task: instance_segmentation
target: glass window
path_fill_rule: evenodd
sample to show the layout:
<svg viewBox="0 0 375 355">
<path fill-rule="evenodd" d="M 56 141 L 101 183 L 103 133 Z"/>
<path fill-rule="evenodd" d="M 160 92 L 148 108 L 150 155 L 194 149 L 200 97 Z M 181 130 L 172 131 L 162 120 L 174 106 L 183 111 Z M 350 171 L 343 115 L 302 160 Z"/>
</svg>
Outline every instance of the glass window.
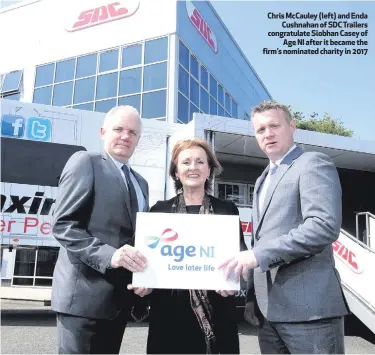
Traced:
<svg viewBox="0 0 375 355">
<path fill-rule="evenodd" d="M 218 116 L 225 116 L 224 110 L 219 104 L 218 107 Z"/>
<path fill-rule="evenodd" d="M 230 200 L 231 200 L 233 193 L 233 186 L 229 184 L 226 184 L 226 189 L 225 189 L 226 191 L 225 196 L 225 200 L 229 199 Z"/>
<path fill-rule="evenodd" d="M 52 286 L 52 278 L 35 278 L 35 286 L 45 287 L 49 287 Z"/>
<path fill-rule="evenodd" d="M 221 104 L 224 108 L 224 92 L 223 88 L 219 83 L 218 88 L 218 99 L 217 99 L 220 105 Z"/>
<path fill-rule="evenodd" d="M 99 72 L 103 72 L 116 69 L 118 68 L 118 57 L 119 51 L 118 49 L 114 49 L 104 52 L 100 53 L 100 59 L 99 57 L 100 62 L 99 67 Z"/>
<path fill-rule="evenodd" d="M 129 105 L 135 108 L 140 112 L 140 107 L 141 95 L 131 95 L 133 96 L 128 96 L 119 98 L 119 105 Z"/>
<path fill-rule="evenodd" d="M 225 110 L 229 113 L 231 113 L 231 98 L 227 92 L 225 94 Z"/>
<path fill-rule="evenodd" d="M 13 283 L 13 285 L 24 286 L 33 286 L 33 278 L 20 278 L 14 277 L 12 281 Z"/>
<path fill-rule="evenodd" d="M 37 253 L 37 258 L 36 271 L 35 275 L 38 276 L 48 277 L 52 277 L 53 275 L 54 268 L 57 260 L 58 254 L 58 249 L 55 250 L 51 248 L 49 249 L 39 249 Z"/>
<path fill-rule="evenodd" d="M 225 184 L 218 184 L 218 195 L 219 199 L 221 199 L 225 200 L 226 197 L 225 192 Z"/>
<path fill-rule="evenodd" d="M 111 109 L 116 106 L 117 106 L 117 99 L 109 99 L 111 100 L 97 101 L 95 104 L 95 111 L 99 112 L 106 113 Z"/>
<path fill-rule="evenodd" d="M 250 117 L 245 111 L 244 115 L 244 119 L 248 121 L 250 121 Z"/>
<path fill-rule="evenodd" d="M 187 123 L 189 122 L 189 101 L 183 95 L 179 93 L 178 96 L 178 121 L 179 121 L 186 124 Z"/>
<path fill-rule="evenodd" d="M 37 67 L 36 71 L 35 86 L 36 87 L 41 86 L 48 85 L 53 83 L 55 67 L 55 62 L 51 64 L 45 65 Z"/>
<path fill-rule="evenodd" d="M 255 185 L 247 185 L 248 189 L 248 200 L 244 202 L 250 205 L 251 208 L 253 206 L 254 190 Z"/>
<path fill-rule="evenodd" d="M 241 186 L 241 197 L 240 194 L 240 187 L 237 185 L 233 185 L 233 192 L 231 200 L 236 204 L 238 205 L 240 203 L 244 204 L 244 196 L 245 198 L 244 192 L 244 188 L 245 187 Z"/>
<path fill-rule="evenodd" d="M 143 86 L 143 91 L 155 90 L 167 87 L 167 62 L 165 62 L 147 66 L 144 67 Z"/>
<path fill-rule="evenodd" d="M 246 195 L 246 186 L 244 185 L 230 184 L 221 184 L 223 183 L 219 184 L 218 185 L 219 198 L 226 200 L 230 200 L 234 202 L 236 204 L 242 204 L 242 205 L 246 203 L 245 199 Z"/>
<path fill-rule="evenodd" d="M 75 59 L 71 59 L 65 61 L 57 62 L 56 65 L 55 83 L 64 81 L 73 80 L 74 76 L 75 66 Z"/>
<path fill-rule="evenodd" d="M 77 60 L 76 78 L 80 78 L 88 76 L 95 75 L 96 74 L 97 62 L 97 53 L 93 53 L 95 54 L 85 55 L 87 56 L 78 57 Z"/>
<path fill-rule="evenodd" d="M 96 99 L 100 99 L 113 97 L 117 96 L 118 73 L 119 72 L 117 72 L 109 74 L 103 75 L 98 76 L 97 78 Z"/>
<path fill-rule="evenodd" d="M 147 64 L 155 62 L 160 61 L 166 60 L 168 57 L 168 39 L 169 38 L 165 37 L 164 38 L 160 38 L 155 40 L 145 42 L 145 59 L 144 63 Z"/>
<path fill-rule="evenodd" d="M 231 117 L 229 113 L 228 113 L 226 110 L 224 114 L 225 116 L 226 117 Z"/>
<path fill-rule="evenodd" d="M 210 96 L 211 94 L 216 101 L 217 98 L 217 82 L 215 78 L 214 80 L 214 78 L 210 73 Z"/>
<path fill-rule="evenodd" d="M 189 120 L 190 122 L 193 118 L 193 113 L 198 113 L 199 111 L 199 110 L 196 106 L 191 103 L 190 104 L 190 113 L 189 118 L 190 116 Z"/>
<path fill-rule="evenodd" d="M 49 105 L 51 104 L 52 90 L 52 86 L 46 86 L 48 87 L 38 88 L 34 89 L 33 103 L 36 103 Z"/>
<path fill-rule="evenodd" d="M 36 250 L 34 249 L 16 249 L 16 253 L 14 269 L 14 275 L 17 276 L 34 276 L 35 258 Z"/>
<path fill-rule="evenodd" d="M 197 58 L 195 56 L 191 55 L 190 67 L 190 71 L 193 76 L 198 80 L 199 80 L 199 64 Z"/>
<path fill-rule="evenodd" d="M 217 103 L 210 95 L 210 112 L 208 112 L 212 115 L 217 115 Z"/>
<path fill-rule="evenodd" d="M 57 187 L 59 178 L 66 163 L 73 153 L 80 150 L 85 150 L 85 148 L 78 145 L 60 144 L 61 139 L 58 139 L 59 143 L 46 143 L 37 141 L 22 139 L 10 139 L 2 141 L 1 152 L 1 179 L 2 183 L 7 183 Z M 42 208 L 45 213 L 49 213 L 52 207 L 53 200 L 46 200 Z M 37 234 L 33 231 L 29 231 L 30 235 Z M 42 130 L 37 130 L 40 134 Z M 17 160 L 12 158 L 17 156 Z M 48 123 L 46 118 L 45 123 Z M 28 207 L 31 204 L 27 203 Z"/>
<path fill-rule="evenodd" d="M 204 88 L 200 87 L 200 107 L 201 111 L 208 114 L 209 112 L 209 96 L 207 92 L 206 92 Z"/>
<path fill-rule="evenodd" d="M 74 97 L 73 102 L 74 104 L 84 102 L 93 101 L 94 99 L 95 87 L 95 77 L 92 77 L 88 78 L 77 80 L 75 82 Z"/>
<path fill-rule="evenodd" d="M 185 69 L 189 71 L 189 60 L 190 56 L 189 54 L 189 50 L 180 40 L 179 43 L 179 62 L 181 65 L 185 67 Z"/>
<path fill-rule="evenodd" d="M 136 68 L 134 69 L 124 70 L 120 72 L 120 74 L 119 95 L 124 95 L 137 93 L 141 92 L 141 73 L 142 69 L 140 68 Z"/>
<path fill-rule="evenodd" d="M 78 105 L 74 105 L 73 108 L 76 109 L 84 110 L 93 111 L 93 102 L 89 103 L 87 103 Z"/>
<path fill-rule="evenodd" d="M 1 96 L 2 97 L 10 100 L 14 100 L 19 101 L 20 99 L 20 93 L 15 93 L 13 94 Z"/>
<path fill-rule="evenodd" d="M 237 118 L 238 118 L 238 108 L 237 104 L 233 99 L 232 102 L 232 117 Z"/>
<path fill-rule="evenodd" d="M 207 69 L 203 66 L 201 66 L 201 76 L 200 81 L 202 85 L 202 86 L 208 90 L 208 74 Z"/>
<path fill-rule="evenodd" d="M 15 71 L 6 74 L 4 80 L 1 92 L 4 93 L 12 91 L 18 91 L 20 87 L 22 76 L 23 71 Z"/>
<path fill-rule="evenodd" d="M 191 76 L 190 78 L 190 100 L 197 106 L 199 106 L 199 85 Z"/>
<path fill-rule="evenodd" d="M 179 70 L 178 87 L 179 91 L 183 93 L 186 97 L 189 97 L 189 75 L 186 70 L 184 70 L 182 66 L 179 66 Z"/>
<path fill-rule="evenodd" d="M 57 106 L 64 106 L 71 105 L 72 101 L 73 83 L 74 82 L 65 82 L 67 83 L 57 84 L 54 86 L 53 95 L 52 105 Z"/>
<path fill-rule="evenodd" d="M 125 46 L 122 50 L 122 68 L 142 64 L 142 44 L 135 44 L 137 45 L 133 45 L 126 47 Z"/>
<path fill-rule="evenodd" d="M 142 118 L 149 118 L 166 117 L 166 90 L 161 90 L 163 91 L 159 91 L 143 94 L 142 111 Z"/>
</svg>

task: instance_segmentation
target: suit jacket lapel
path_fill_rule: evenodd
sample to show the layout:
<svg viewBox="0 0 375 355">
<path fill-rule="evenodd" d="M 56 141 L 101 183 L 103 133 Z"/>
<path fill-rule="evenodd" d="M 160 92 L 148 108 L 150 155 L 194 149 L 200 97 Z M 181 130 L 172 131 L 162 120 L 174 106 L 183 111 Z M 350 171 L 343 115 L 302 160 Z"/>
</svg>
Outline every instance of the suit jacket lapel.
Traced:
<svg viewBox="0 0 375 355">
<path fill-rule="evenodd" d="M 291 167 L 295 160 L 297 158 L 303 153 L 302 148 L 297 147 L 289 153 L 281 162 L 267 190 L 265 198 L 263 204 L 263 208 L 258 215 L 256 230 L 254 227 L 254 235 L 256 235 L 257 230 L 268 208 L 276 188 L 283 177 L 289 168 Z M 262 182 L 265 177 L 265 173 L 268 171 L 269 167 L 264 172 L 261 177 L 263 177 Z M 257 209 L 259 212 L 258 204 Z"/>
<path fill-rule="evenodd" d="M 131 216 L 130 209 L 130 197 L 124 181 L 121 175 L 121 172 L 119 171 L 114 163 L 110 157 L 108 157 L 106 153 L 104 154 L 103 155 L 103 159 L 106 161 L 107 165 L 111 171 L 125 197 L 126 211 L 127 214 L 134 228 L 134 224 Z"/>
<path fill-rule="evenodd" d="M 290 166 L 281 163 L 273 177 L 271 182 L 269 185 L 264 199 L 262 211 L 260 211 L 259 223 L 261 221 L 268 207 L 273 194 L 277 186 L 281 179 L 289 168 Z"/>
</svg>

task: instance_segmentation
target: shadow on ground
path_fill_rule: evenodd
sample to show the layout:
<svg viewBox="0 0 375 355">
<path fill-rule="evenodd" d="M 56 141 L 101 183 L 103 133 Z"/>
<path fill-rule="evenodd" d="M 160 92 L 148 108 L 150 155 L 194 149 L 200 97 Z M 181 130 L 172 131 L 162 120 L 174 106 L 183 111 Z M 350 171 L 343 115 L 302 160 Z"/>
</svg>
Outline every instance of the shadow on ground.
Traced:
<svg viewBox="0 0 375 355">
<path fill-rule="evenodd" d="M 47 327 L 56 326 L 56 317 L 54 312 L 49 309 L 38 309 L 29 308 L 24 309 L 1 309 L 1 326 L 43 326 Z M 375 345 L 375 334 L 361 322 L 358 318 L 353 315 L 350 315 L 345 318 L 345 336 L 354 336 L 359 337 Z M 258 335 L 258 329 L 246 322 L 243 318 L 241 312 L 238 315 L 238 323 L 239 333 L 245 335 Z M 148 321 L 146 320 L 140 323 L 129 320 L 127 327 L 136 327 L 141 328 L 148 327 Z"/>
<path fill-rule="evenodd" d="M 30 309 L 15 310 L 11 310 L 1 310 L 1 326 L 43 326 L 47 327 L 56 326 L 56 318 L 55 313 L 51 311 Z"/>
<path fill-rule="evenodd" d="M 375 334 L 355 316 L 352 314 L 345 318 L 345 335 L 348 336 L 356 336 L 362 338 L 367 341 L 375 345 Z"/>
</svg>

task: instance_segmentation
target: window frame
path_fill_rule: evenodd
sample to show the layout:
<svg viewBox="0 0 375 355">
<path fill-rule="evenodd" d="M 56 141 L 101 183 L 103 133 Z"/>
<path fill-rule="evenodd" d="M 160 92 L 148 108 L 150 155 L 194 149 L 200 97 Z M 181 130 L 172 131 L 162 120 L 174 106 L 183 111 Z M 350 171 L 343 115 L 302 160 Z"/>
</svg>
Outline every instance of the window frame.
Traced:
<svg viewBox="0 0 375 355">
<path fill-rule="evenodd" d="M 10 72 L 2 74 L 1 73 L 2 77 L 0 79 L 0 98 L 5 98 L 5 99 L 10 96 L 16 95 L 18 94 L 19 95 L 19 99 L 18 100 L 21 98 L 23 89 L 23 79 L 24 71 L 22 70 L 15 70 Z M 18 84 L 15 86 L 3 92 L 4 86 L 6 84 L 7 76 L 15 73 L 19 73 L 19 77 Z M 14 101 L 14 98 L 10 98 L 13 99 Z"/>
<path fill-rule="evenodd" d="M 217 180 L 215 183 L 215 196 L 219 197 L 219 185 L 231 185 L 232 187 L 236 185 L 240 187 L 241 186 L 245 187 L 244 192 L 244 202 L 243 204 L 239 203 L 235 203 L 232 199 L 228 199 L 228 200 L 233 201 L 236 205 L 238 207 L 248 207 L 253 208 L 253 204 L 254 190 L 255 184 L 246 182 L 240 182 L 225 180 Z"/>
<path fill-rule="evenodd" d="M 51 96 L 49 106 L 53 101 L 53 90 L 55 84 L 60 84 L 73 81 L 73 90 L 71 103 L 62 107 L 67 107 L 74 108 L 81 105 L 91 104 L 94 112 L 97 101 L 98 102 L 111 99 L 116 99 L 118 104 L 120 99 L 129 96 L 140 95 L 140 114 L 142 118 L 143 96 L 145 94 L 160 91 L 166 91 L 166 103 L 165 101 L 166 112 L 163 117 L 157 117 L 154 119 L 166 119 L 168 111 L 167 106 L 169 89 L 168 84 L 169 84 L 170 38 L 169 34 L 157 37 L 105 49 L 98 51 L 91 52 L 57 61 L 42 64 L 36 67 L 37 68 L 50 65 L 53 66 L 53 76 L 51 84 L 40 85 L 36 86 L 37 74 L 36 70 L 34 76 L 33 99 L 33 103 L 36 90 L 51 86 Z M 153 88 L 149 90 L 144 90 L 144 74 L 146 67 L 162 63 L 166 64 L 166 82 L 164 87 Z M 120 94 L 120 76 L 122 71 L 135 69 L 140 67 L 141 73 L 141 84 L 139 92 L 125 93 Z M 165 55 L 165 59 L 145 63 L 145 55 L 146 43 L 157 40 L 165 40 L 167 47 Z M 117 73 L 117 88 L 115 96 L 102 97 L 97 98 L 98 82 L 101 76 L 113 74 Z M 94 95 L 91 101 L 78 102 L 74 102 L 75 90 L 76 85 L 79 80 L 85 80 L 90 78 L 94 78 Z M 75 59 L 75 66 L 74 79 L 60 82 L 55 82 L 56 74 L 56 66 L 58 62 L 71 60 Z M 123 54 L 125 49 L 134 46 L 139 46 L 141 49 L 141 63 L 123 67 Z M 117 51 L 117 68 L 100 72 L 100 66 L 101 54 L 111 51 Z M 95 57 L 95 72 L 84 75 L 77 76 L 80 59 L 90 56 Z"/>
</svg>

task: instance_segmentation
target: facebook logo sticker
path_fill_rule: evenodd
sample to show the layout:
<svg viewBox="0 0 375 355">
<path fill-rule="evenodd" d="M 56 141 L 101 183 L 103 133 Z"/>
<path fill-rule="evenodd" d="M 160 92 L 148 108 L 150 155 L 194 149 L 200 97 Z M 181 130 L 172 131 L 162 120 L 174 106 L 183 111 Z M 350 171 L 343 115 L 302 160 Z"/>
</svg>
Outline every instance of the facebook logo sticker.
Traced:
<svg viewBox="0 0 375 355">
<path fill-rule="evenodd" d="M 42 141 L 49 141 L 51 137 L 51 121 L 47 119 L 38 117 L 32 117 L 28 119 L 26 133 L 26 137 L 31 140 Z"/>
<path fill-rule="evenodd" d="M 8 137 L 19 138 L 23 137 L 25 128 L 25 121 L 24 117 L 21 116 L 8 114 L 3 114 L 1 120 L 1 135 L 4 136 Z"/>
</svg>

